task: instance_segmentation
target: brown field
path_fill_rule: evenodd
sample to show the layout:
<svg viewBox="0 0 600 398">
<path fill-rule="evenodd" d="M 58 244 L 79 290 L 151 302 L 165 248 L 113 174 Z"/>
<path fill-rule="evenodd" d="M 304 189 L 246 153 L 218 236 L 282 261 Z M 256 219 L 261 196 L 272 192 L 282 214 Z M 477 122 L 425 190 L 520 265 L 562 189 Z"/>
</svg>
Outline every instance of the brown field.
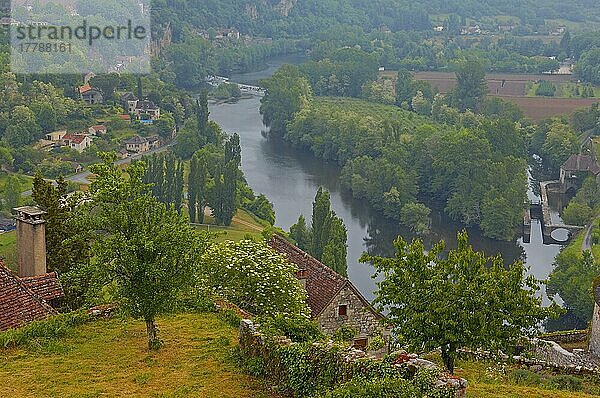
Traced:
<svg viewBox="0 0 600 398">
<path fill-rule="evenodd" d="M 598 98 L 579 99 L 559 98 L 531 97 L 522 97 L 498 96 L 504 99 L 516 103 L 523 111 L 525 116 L 535 121 L 539 121 L 542 119 L 553 116 L 564 115 L 569 115 L 578 109 L 589 107 L 595 103 L 600 103 L 600 99 Z"/>
<path fill-rule="evenodd" d="M 545 80 L 557 83 L 566 83 L 575 79 L 570 75 L 545 75 L 490 73 L 486 77 L 489 94 L 516 103 L 523 111 L 525 116 L 536 122 L 548 117 L 571 114 L 576 109 L 588 107 L 595 103 L 600 102 L 600 98 L 563 98 L 527 97 L 527 84 Z M 442 94 L 446 94 L 456 86 L 456 75 L 452 72 L 414 72 L 415 79 L 427 81 Z M 393 77 L 397 74 L 393 71 L 382 72 L 382 76 Z"/>
</svg>

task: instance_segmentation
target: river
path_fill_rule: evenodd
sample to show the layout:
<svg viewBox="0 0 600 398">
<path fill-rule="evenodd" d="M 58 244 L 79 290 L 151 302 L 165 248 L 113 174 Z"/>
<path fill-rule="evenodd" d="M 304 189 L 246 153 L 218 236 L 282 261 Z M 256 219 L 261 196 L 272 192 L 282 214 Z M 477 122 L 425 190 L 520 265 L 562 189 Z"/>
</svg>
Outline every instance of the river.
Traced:
<svg viewBox="0 0 600 398">
<path fill-rule="evenodd" d="M 372 254 L 388 256 L 394 253 L 392 242 L 399 235 L 407 239 L 413 238 L 410 232 L 372 210 L 366 202 L 354 199 L 348 191 L 342 189 L 339 182 L 340 168 L 335 164 L 325 162 L 303 151 L 298 150 L 281 141 L 265 139 L 260 132 L 265 129 L 259 112 L 260 98 L 255 97 L 234 103 L 210 104 L 210 118 L 220 124 L 225 132 L 239 134 L 242 151 L 242 169 L 249 184 L 255 192 L 264 194 L 273 202 L 276 215 L 276 225 L 286 230 L 297 221 L 299 215 L 304 214 L 309 221 L 316 190 L 321 186 L 330 191 L 332 207 L 344 221 L 348 231 L 348 276 L 368 300 L 373 300 L 376 280 L 371 277 L 374 272 L 372 265 L 358 263 L 359 258 L 365 250 Z M 468 230 L 470 241 L 476 249 L 485 251 L 488 255 L 501 254 L 507 262 L 523 259 L 533 275 L 539 279 L 545 279 L 552 269 L 553 261 L 561 247 L 557 245 L 543 245 L 540 225 L 537 220 L 532 220 L 531 243 L 524 244 L 521 239 L 509 242 L 486 239 L 477 228 Z M 442 211 L 432 212 L 432 229 L 425 241 L 426 245 L 444 238 L 447 247 L 456 247 L 456 233 L 461 227 L 448 218 Z M 288 57 L 271 63 L 263 72 L 231 76 L 232 81 L 255 85 L 259 79 L 269 77 L 283 62 L 296 63 L 302 58 Z M 534 200 L 538 197 L 531 188 L 528 196 Z M 557 218 L 558 211 L 554 203 L 553 214 Z M 543 291 L 544 301 L 548 301 Z"/>
</svg>

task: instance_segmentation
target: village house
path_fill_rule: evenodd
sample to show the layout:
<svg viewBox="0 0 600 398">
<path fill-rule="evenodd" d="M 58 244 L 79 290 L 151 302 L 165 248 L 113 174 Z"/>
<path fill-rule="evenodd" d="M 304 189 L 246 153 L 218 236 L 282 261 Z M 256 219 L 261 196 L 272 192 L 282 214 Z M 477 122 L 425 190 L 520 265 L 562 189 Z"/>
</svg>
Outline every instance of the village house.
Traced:
<svg viewBox="0 0 600 398">
<path fill-rule="evenodd" d="M 160 147 L 162 143 L 160 137 L 156 135 L 154 135 L 149 137 L 148 136 L 148 140 L 149 150 L 160 148 Z"/>
<path fill-rule="evenodd" d="M 297 265 L 299 269 L 297 276 L 307 291 L 307 303 L 311 312 L 311 318 L 316 321 L 324 333 L 332 335 L 343 326 L 354 329 L 356 334 L 353 340 L 353 346 L 365 350 L 374 337 L 382 337 L 385 342 L 389 341 L 389 330 L 382 325 L 383 316 L 373 308 L 351 281 L 337 273 L 308 254 L 281 237 L 276 235 L 270 240 L 269 244 L 275 251 L 285 255 L 289 261 Z M 372 354 L 384 354 L 387 350 L 387 346 L 385 346 Z"/>
<path fill-rule="evenodd" d="M 88 132 L 90 135 L 95 136 L 106 134 L 107 130 L 107 127 L 103 125 L 95 125 L 90 127 L 89 126 Z"/>
<path fill-rule="evenodd" d="M 45 139 L 40 139 L 35 143 L 34 148 L 37 149 L 44 151 L 49 152 L 53 149 L 59 147 L 58 143 L 57 142 Z"/>
<path fill-rule="evenodd" d="M 88 83 L 87 83 L 82 86 L 78 88 L 79 96 L 80 94 L 80 99 L 84 101 L 89 104 L 99 104 L 103 103 L 103 94 L 101 90 L 94 88 Z"/>
<path fill-rule="evenodd" d="M 40 320 L 57 313 L 52 306 L 60 298 L 64 296 L 64 292 L 58 280 L 56 273 L 48 273 L 46 267 L 45 224 L 43 217 L 45 213 L 38 208 L 29 206 L 14 209 L 17 227 L 18 274 L 14 273 L 0 261 L 0 331 L 21 327 L 33 321 Z"/>
<path fill-rule="evenodd" d="M 92 139 L 88 135 L 80 134 L 66 134 L 62 139 L 66 146 L 77 151 L 81 153 L 86 149 L 90 147 L 92 143 Z"/>
<path fill-rule="evenodd" d="M 581 154 L 573 154 L 560 166 L 560 176 L 561 190 L 565 193 L 570 190 L 576 189 L 580 186 L 582 176 L 592 175 L 596 177 L 597 182 L 600 184 L 600 166 L 591 155 Z"/>
<path fill-rule="evenodd" d="M 128 152 L 139 153 L 137 154 L 147 152 L 150 148 L 150 144 L 147 138 L 136 135 L 131 138 L 124 141 L 125 148 Z"/>
<path fill-rule="evenodd" d="M 123 107 L 128 114 L 132 114 L 136 111 L 135 110 L 138 100 L 138 98 L 131 92 L 127 92 L 122 95 L 120 99 Z"/>
<path fill-rule="evenodd" d="M 151 101 L 147 100 L 140 100 L 136 102 L 134 111 L 132 112 L 136 117 L 139 121 L 148 120 L 153 121 L 160 118 L 160 108 Z"/>
<path fill-rule="evenodd" d="M 67 131 L 65 130 L 60 130 L 62 131 L 57 131 L 46 134 L 46 139 L 50 141 L 57 142 L 63 139 L 63 138 L 67 133 Z"/>
</svg>

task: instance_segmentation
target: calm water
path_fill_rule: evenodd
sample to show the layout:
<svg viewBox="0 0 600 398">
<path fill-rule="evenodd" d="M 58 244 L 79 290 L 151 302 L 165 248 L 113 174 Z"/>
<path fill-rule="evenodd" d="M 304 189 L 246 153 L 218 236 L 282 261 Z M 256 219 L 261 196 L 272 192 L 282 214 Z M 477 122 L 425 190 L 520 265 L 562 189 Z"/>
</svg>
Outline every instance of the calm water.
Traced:
<svg viewBox="0 0 600 398">
<path fill-rule="evenodd" d="M 210 106 L 211 119 L 219 123 L 226 132 L 239 134 L 242 148 L 242 166 L 246 179 L 255 192 L 264 194 L 273 202 L 276 215 L 276 225 L 286 230 L 297 221 L 301 213 L 309 220 L 316 190 L 321 186 L 330 191 L 332 207 L 344 221 L 348 231 L 348 276 L 369 300 L 374 299 L 375 282 L 371 277 L 373 273 L 372 265 L 358 263 L 358 259 L 364 251 L 387 256 L 394 253 L 392 242 L 399 235 L 411 240 L 412 235 L 396 223 L 388 220 L 370 209 L 367 203 L 353 199 L 350 193 L 342 189 L 339 182 L 340 168 L 335 164 L 324 162 L 305 152 L 297 150 L 282 142 L 263 138 L 260 131 L 265 130 L 259 112 L 260 98 L 252 98 L 233 103 Z M 531 244 L 523 244 L 522 240 L 503 242 L 487 239 L 477 230 L 469 230 L 470 241 L 476 249 L 484 250 L 488 255 L 500 253 L 507 262 L 522 259 L 531 269 L 531 273 L 540 279 L 545 279 L 551 270 L 553 261 L 560 249 L 559 245 L 543 246 L 540 225 L 533 219 L 532 224 Z M 426 245 L 444 238 L 447 247 L 456 247 L 456 231 L 461 227 L 450 220 L 441 212 L 433 212 L 432 217 L 432 230 L 426 241 Z M 263 72 L 233 76 L 232 81 L 254 84 L 260 79 L 268 77 L 284 62 L 294 63 L 300 61 L 299 57 L 288 57 L 270 64 Z M 535 199 L 536 195 L 532 189 L 529 193 L 530 198 Z"/>
</svg>

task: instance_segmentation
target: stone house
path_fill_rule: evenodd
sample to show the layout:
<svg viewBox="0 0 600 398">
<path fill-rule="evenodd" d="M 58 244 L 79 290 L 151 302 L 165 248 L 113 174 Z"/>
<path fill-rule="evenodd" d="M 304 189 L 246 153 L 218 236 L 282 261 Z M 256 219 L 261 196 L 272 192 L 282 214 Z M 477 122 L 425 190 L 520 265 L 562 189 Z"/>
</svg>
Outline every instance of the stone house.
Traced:
<svg viewBox="0 0 600 398">
<path fill-rule="evenodd" d="M 103 125 L 95 125 L 88 128 L 88 133 L 93 136 L 96 136 L 106 134 L 107 130 L 107 127 Z"/>
<path fill-rule="evenodd" d="M 102 91 L 93 87 L 88 83 L 87 83 L 82 86 L 78 88 L 80 99 L 84 101 L 89 104 L 99 104 L 103 103 L 103 95 Z"/>
<path fill-rule="evenodd" d="M 600 357 L 600 285 L 595 284 L 593 290 L 593 294 L 595 303 L 592 318 L 590 329 L 589 342 L 589 351 Z"/>
<path fill-rule="evenodd" d="M 124 141 L 125 148 L 128 152 L 141 153 L 146 152 L 150 149 L 150 145 L 149 140 L 145 138 L 138 135 L 136 135 L 129 139 Z"/>
<path fill-rule="evenodd" d="M 132 113 L 134 114 L 138 120 L 156 120 L 160 118 L 160 108 L 151 101 L 147 100 L 140 100 L 136 102 L 135 107 Z"/>
<path fill-rule="evenodd" d="M 349 327 L 355 330 L 356 334 L 353 340 L 353 346 L 360 349 L 366 349 L 373 338 L 378 336 L 382 337 L 386 343 L 385 347 L 372 353 L 377 355 L 387 352 L 387 343 L 389 339 L 389 329 L 382 324 L 384 317 L 373 308 L 351 281 L 345 278 L 280 236 L 275 235 L 269 243 L 272 249 L 286 256 L 289 261 L 297 265 L 299 269 L 297 276 L 304 286 L 308 294 L 307 303 L 311 312 L 311 318 L 316 321 L 324 333 L 332 335 L 342 326 Z"/>
<path fill-rule="evenodd" d="M 14 209 L 16 213 L 17 246 L 18 254 L 18 274 L 14 273 L 0 261 L 0 331 L 20 327 L 36 320 L 40 320 L 57 313 L 52 306 L 56 300 L 64 296 L 64 292 L 58 280 L 56 272 L 47 273 L 46 265 L 44 212 L 35 207 L 28 206 Z"/>
</svg>

